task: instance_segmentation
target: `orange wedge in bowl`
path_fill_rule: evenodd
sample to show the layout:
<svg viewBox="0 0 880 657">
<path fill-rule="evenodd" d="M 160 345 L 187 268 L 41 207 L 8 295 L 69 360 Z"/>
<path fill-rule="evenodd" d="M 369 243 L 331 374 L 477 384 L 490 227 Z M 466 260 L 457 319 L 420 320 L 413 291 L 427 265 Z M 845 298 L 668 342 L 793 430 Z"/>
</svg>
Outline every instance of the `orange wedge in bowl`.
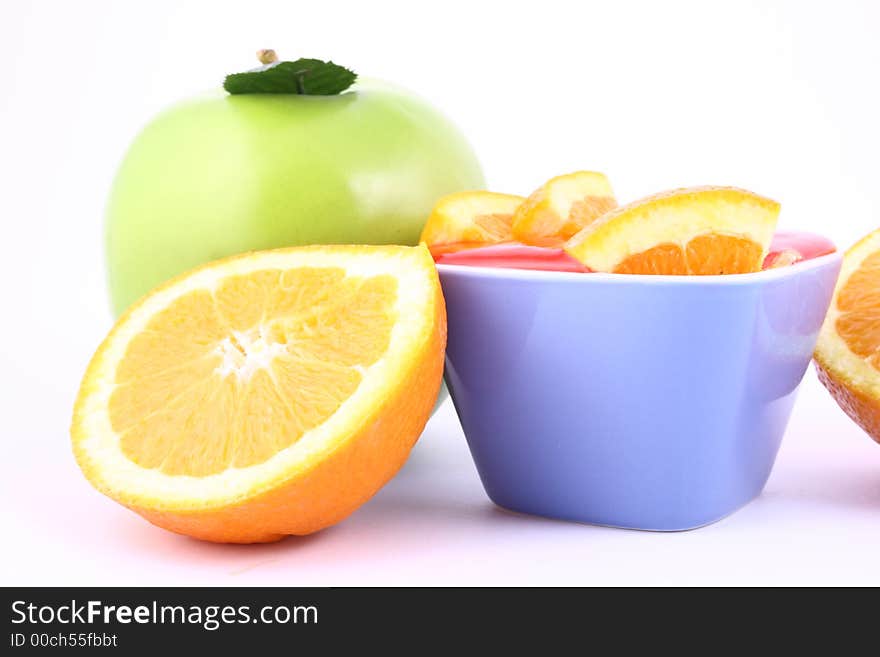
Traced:
<svg viewBox="0 0 880 657">
<path fill-rule="evenodd" d="M 82 381 L 71 428 L 74 454 L 87 479 L 100 491 L 165 529 L 211 541 L 246 543 L 272 541 L 289 534 L 307 534 L 341 521 L 372 496 L 402 465 L 430 415 L 440 387 L 446 331 L 444 303 L 434 262 L 425 247 L 371 246 L 322 246 L 294 248 L 242 255 L 206 265 L 152 291 L 121 318 L 95 354 Z"/>
<path fill-rule="evenodd" d="M 634 274 L 698 275 L 736 274 L 760 271 L 776 226 L 779 209 L 779 203 L 745 190 L 727 187 L 697 187 L 675 190 L 646 198 L 610 211 L 573 236 L 564 246 L 566 252 L 594 271 Z"/>
<path fill-rule="evenodd" d="M 512 229 L 513 239 L 529 245 L 544 246 L 558 246 L 617 205 L 610 183 L 603 174 L 589 171 L 580 171 L 552 178 L 530 195 L 514 214 Z"/>
<path fill-rule="evenodd" d="M 465 246 L 479 246 L 511 240 L 511 223 L 515 210 L 525 199 L 519 196 L 486 191 L 470 191 L 451 194 L 440 199 L 433 209 L 421 233 L 420 241 L 428 246 L 435 253 L 449 247 L 455 249 Z"/>
<path fill-rule="evenodd" d="M 880 229 L 865 237 L 846 252 L 834 294 L 820 334 L 814 356 L 819 378 L 843 410 L 876 441 L 880 443 Z"/>
</svg>

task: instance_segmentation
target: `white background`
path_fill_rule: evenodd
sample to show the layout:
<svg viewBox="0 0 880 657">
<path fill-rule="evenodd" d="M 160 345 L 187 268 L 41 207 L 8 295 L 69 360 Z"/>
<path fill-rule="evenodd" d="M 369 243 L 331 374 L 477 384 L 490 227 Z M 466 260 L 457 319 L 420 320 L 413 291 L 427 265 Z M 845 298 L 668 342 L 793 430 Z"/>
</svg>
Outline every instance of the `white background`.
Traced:
<svg viewBox="0 0 880 657">
<path fill-rule="evenodd" d="M 218 84 L 226 73 L 251 67 L 256 48 L 273 47 L 284 57 L 329 57 L 364 74 L 400 82 L 437 103 L 473 140 L 493 189 L 525 194 L 549 176 L 583 167 L 606 171 L 622 201 L 675 186 L 710 183 L 742 185 L 783 201 L 782 227 L 824 232 L 843 246 L 880 225 L 880 128 L 880 4 L 873 2 L 497 2 L 204 2 L 78 2 L 4 2 L 0 8 L 0 205 L 2 236 L 0 316 L 0 439 L 0 584 L 27 584 L 669 584 L 880 583 L 880 448 L 847 420 L 808 371 L 776 468 L 763 496 L 735 515 L 709 528 L 675 535 L 605 529 L 519 516 L 495 509 L 483 494 L 451 405 L 434 417 L 402 473 L 348 521 L 317 535 L 266 546 L 206 545 L 158 530 L 91 490 L 72 460 L 67 432 L 73 398 L 86 361 L 111 325 L 102 262 L 102 211 L 113 173 L 133 135 L 160 107 Z"/>
</svg>

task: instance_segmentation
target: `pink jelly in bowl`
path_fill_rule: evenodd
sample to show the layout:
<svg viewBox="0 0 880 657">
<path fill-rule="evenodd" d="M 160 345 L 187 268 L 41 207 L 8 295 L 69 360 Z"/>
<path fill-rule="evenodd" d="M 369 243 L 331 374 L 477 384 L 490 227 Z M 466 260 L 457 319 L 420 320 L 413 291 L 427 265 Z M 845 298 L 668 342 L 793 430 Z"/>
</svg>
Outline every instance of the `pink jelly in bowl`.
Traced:
<svg viewBox="0 0 880 657">
<path fill-rule="evenodd" d="M 432 253 L 437 264 L 443 264 L 501 268 L 587 273 L 591 271 L 560 247 L 528 246 L 514 241 L 483 246 L 469 244 L 432 246 Z M 763 269 L 786 266 L 835 252 L 837 247 L 824 236 L 801 231 L 779 231 L 774 236 L 763 264 Z"/>
</svg>

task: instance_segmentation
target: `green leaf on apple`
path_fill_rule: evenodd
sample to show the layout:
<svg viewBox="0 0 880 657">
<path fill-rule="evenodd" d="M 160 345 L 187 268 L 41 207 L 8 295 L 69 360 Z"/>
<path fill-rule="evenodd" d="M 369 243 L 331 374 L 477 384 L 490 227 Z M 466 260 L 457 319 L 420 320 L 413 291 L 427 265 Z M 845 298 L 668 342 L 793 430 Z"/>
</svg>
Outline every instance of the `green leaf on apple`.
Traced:
<svg viewBox="0 0 880 657">
<path fill-rule="evenodd" d="M 343 92 L 353 84 L 357 77 L 353 71 L 329 61 L 303 58 L 295 61 L 274 62 L 254 70 L 228 75 L 224 82 L 224 89 L 231 94 L 288 94 L 311 95 L 334 95 Z"/>
</svg>

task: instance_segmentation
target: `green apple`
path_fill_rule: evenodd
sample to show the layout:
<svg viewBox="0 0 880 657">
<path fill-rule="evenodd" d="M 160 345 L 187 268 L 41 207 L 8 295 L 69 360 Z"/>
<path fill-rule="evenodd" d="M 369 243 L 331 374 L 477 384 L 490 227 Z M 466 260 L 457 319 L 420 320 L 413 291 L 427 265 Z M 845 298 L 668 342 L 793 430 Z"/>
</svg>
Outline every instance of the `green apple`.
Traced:
<svg viewBox="0 0 880 657">
<path fill-rule="evenodd" d="M 334 95 L 301 95 L 294 93 L 213 93 L 178 104 L 159 115 L 139 134 L 126 155 L 113 184 L 107 211 L 106 249 L 112 308 L 117 315 L 156 285 L 201 263 L 244 251 L 315 243 L 416 244 L 422 227 L 436 199 L 451 192 L 484 188 L 483 174 L 473 150 L 458 129 L 430 105 L 402 89 L 384 83 L 360 81 L 347 92 Z"/>
</svg>

